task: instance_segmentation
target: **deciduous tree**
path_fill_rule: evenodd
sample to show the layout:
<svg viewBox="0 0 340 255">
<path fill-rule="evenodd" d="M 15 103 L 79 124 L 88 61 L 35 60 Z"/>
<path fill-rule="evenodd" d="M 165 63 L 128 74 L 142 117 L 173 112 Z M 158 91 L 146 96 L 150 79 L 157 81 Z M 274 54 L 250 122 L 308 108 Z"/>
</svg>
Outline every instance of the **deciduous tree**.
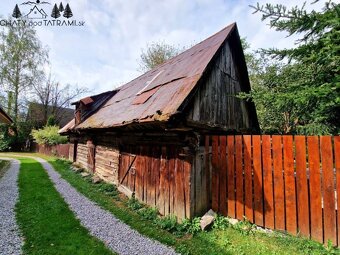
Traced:
<svg viewBox="0 0 340 255">
<path fill-rule="evenodd" d="M 23 23 L 19 23 L 15 26 L 10 26 L 0 32 L 0 81 L 3 89 L 2 93 L 6 92 L 11 92 L 13 96 L 13 109 L 9 109 L 12 114 L 13 119 L 16 124 L 18 122 L 20 107 L 25 95 L 24 92 L 29 90 L 33 84 L 39 83 L 42 79 L 44 75 L 43 66 L 48 60 L 48 52 L 42 45 L 36 34 L 36 32 L 33 28 L 28 26 Z"/>
<path fill-rule="evenodd" d="M 140 56 L 141 60 L 140 61 L 140 70 L 142 71 L 146 71 L 150 70 L 159 65 L 163 63 L 169 59 L 179 54 L 179 53 L 185 49 L 181 49 L 175 47 L 175 46 L 167 44 L 163 42 L 154 42 L 147 46 L 147 47 L 146 51 L 142 50 L 142 52 Z"/>
</svg>

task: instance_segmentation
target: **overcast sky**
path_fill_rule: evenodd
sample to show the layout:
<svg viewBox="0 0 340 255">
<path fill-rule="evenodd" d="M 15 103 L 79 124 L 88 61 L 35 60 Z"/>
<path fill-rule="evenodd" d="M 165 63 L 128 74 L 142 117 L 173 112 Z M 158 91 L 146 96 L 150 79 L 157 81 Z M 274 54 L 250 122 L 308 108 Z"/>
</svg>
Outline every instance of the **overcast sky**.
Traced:
<svg viewBox="0 0 340 255">
<path fill-rule="evenodd" d="M 148 43 L 155 41 L 162 41 L 179 46 L 188 46 L 198 43 L 233 22 L 237 23 L 241 37 L 246 37 L 253 49 L 272 47 L 291 47 L 295 42 L 290 38 L 285 38 L 286 34 L 277 32 L 270 29 L 266 22 L 261 22 L 261 14 L 252 14 L 253 10 L 248 5 L 254 5 L 257 1 L 235 0 L 103 0 L 99 1 L 81 0 L 72 0 L 68 1 L 62 0 L 65 7 L 69 3 L 73 13 L 72 19 L 86 22 L 84 27 L 41 27 L 37 28 L 40 39 L 44 45 L 48 45 L 50 52 L 50 59 L 53 76 L 63 84 L 76 84 L 90 88 L 95 93 L 110 90 L 135 78 L 142 74 L 138 71 L 141 49 L 146 47 Z M 23 13 L 26 6 L 19 5 L 25 0 L 0 0 L 0 15 L 5 16 L 12 14 L 15 4 L 18 4 Z M 259 3 L 283 3 L 290 7 L 303 1 L 293 0 L 282 1 L 276 0 L 266 0 Z M 42 6 L 48 15 L 54 4 L 54 1 L 44 0 L 53 4 Z"/>
</svg>

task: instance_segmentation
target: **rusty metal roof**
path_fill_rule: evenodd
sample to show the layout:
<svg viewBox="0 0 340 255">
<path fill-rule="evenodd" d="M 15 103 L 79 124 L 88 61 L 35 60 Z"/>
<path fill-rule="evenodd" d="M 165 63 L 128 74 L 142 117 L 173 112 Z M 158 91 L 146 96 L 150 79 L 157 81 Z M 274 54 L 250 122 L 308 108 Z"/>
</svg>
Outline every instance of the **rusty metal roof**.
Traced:
<svg viewBox="0 0 340 255">
<path fill-rule="evenodd" d="M 57 132 L 60 134 L 64 134 L 72 130 L 75 126 L 75 119 L 73 119 L 62 128 Z"/>
<path fill-rule="evenodd" d="M 139 123 L 159 121 L 167 121 L 178 109 L 194 88 L 202 76 L 208 65 L 226 39 L 237 25 L 233 23 L 219 32 L 175 57 L 117 89 L 119 91 L 105 103 L 100 109 L 77 126 L 76 129 L 84 129 L 117 127 L 134 123 Z"/>
</svg>

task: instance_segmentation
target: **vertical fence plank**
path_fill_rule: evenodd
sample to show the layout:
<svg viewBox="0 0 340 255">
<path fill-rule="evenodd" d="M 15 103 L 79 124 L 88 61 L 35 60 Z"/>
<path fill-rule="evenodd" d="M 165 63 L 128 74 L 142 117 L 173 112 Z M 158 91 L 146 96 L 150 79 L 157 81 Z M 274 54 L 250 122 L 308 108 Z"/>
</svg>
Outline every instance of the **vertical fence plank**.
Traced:
<svg viewBox="0 0 340 255">
<path fill-rule="evenodd" d="M 156 189 L 155 185 L 156 186 L 155 178 L 156 172 L 159 169 L 156 169 L 156 161 L 155 152 L 156 146 L 150 148 L 150 154 L 149 158 L 150 164 L 150 177 L 148 185 L 149 195 L 148 200 L 148 204 L 152 206 L 155 206 L 155 199 L 156 195 L 155 193 Z"/>
<path fill-rule="evenodd" d="M 138 151 L 136 155 L 135 167 L 136 175 L 135 180 L 135 195 L 136 199 L 143 201 L 143 171 L 144 169 L 142 167 L 142 157 L 140 149 L 142 148 L 138 147 Z"/>
<path fill-rule="evenodd" d="M 235 182 L 234 177 L 235 179 L 235 172 L 234 151 L 234 136 L 228 136 L 227 139 L 227 159 L 228 163 L 227 166 L 228 172 L 227 170 L 228 176 L 227 174 L 228 186 L 228 216 L 234 218 L 235 218 Z"/>
<path fill-rule="evenodd" d="M 253 156 L 254 178 L 254 209 L 255 223 L 260 226 L 264 226 L 263 203 L 263 179 L 262 181 L 263 175 L 262 171 L 261 152 L 261 136 L 257 135 L 253 135 Z"/>
<path fill-rule="evenodd" d="M 183 166 L 184 170 L 184 181 L 185 207 L 185 217 L 187 218 L 191 218 L 193 212 L 190 209 L 190 207 L 193 202 L 191 199 L 190 188 L 190 184 L 192 169 L 193 158 L 190 154 L 190 156 L 186 156 Z M 203 191 L 204 193 L 204 187 L 201 187 Z"/>
<path fill-rule="evenodd" d="M 205 166 L 210 168 L 210 161 L 212 166 L 212 175 L 211 185 L 205 188 L 211 187 L 213 209 L 227 215 L 233 218 L 241 219 L 245 215 L 247 219 L 258 225 L 280 230 L 285 230 L 294 235 L 299 231 L 303 235 L 325 243 L 330 239 L 334 245 L 340 244 L 340 210 L 338 210 L 340 203 L 340 196 L 336 196 L 340 191 L 340 136 L 334 137 L 334 153 L 335 163 L 333 159 L 332 137 L 326 136 L 320 138 L 320 152 L 319 148 L 319 138 L 315 136 L 295 136 L 295 141 L 292 136 L 255 136 L 212 136 L 212 157 L 209 156 L 209 136 L 205 142 Z M 322 214 L 322 205 L 325 210 Z M 322 165 L 320 170 L 320 158 Z"/>
<path fill-rule="evenodd" d="M 322 219 L 321 190 L 320 167 L 320 162 L 319 145 L 318 136 L 307 136 L 308 152 L 308 160 L 310 192 L 310 199 L 311 233 L 311 237 L 318 241 L 323 242 L 323 232 Z"/>
<path fill-rule="evenodd" d="M 207 177 L 206 187 L 207 197 L 207 201 L 211 202 L 211 180 L 210 182 L 211 176 L 211 170 L 210 165 L 211 161 L 210 152 L 210 136 L 207 135 L 205 138 L 205 173 Z M 195 175 L 195 173 L 192 174 Z"/>
<path fill-rule="evenodd" d="M 253 222 L 254 218 L 253 217 L 253 187 L 252 182 L 253 178 L 252 173 L 251 150 L 251 136 L 249 135 L 245 135 L 247 136 L 243 136 L 244 152 L 244 162 L 245 182 L 245 215 L 247 219 L 251 222 Z"/>
<path fill-rule="evenodd" d="M 154 163 L 155 169 L 155 177 L 154 175 L 155 181 L 155 205 L 156 207 L 160 196 L 160 176 L 161 158 L 161 148 L 160 146 L 156 146 L 155 149 L 155 165 Z"/>
<path fill-rule="evenodd" d="M 147 168 L 146 161 L 146 157 L 147 151 L 145 146 L 141 146 L 141 159 L 140 163 L 141 171 L 141 193 L 142 201 L 145 202 L 146 200 L 146 191 L 145 193 L 146 187 L 145 183 L 146 175 L 146 166 Z"/>
<path fill-rule="evenodd" d="M 297 235 L 297 228 L 296 205 L 296 200 L 295 179 L 294 168 L 293 145 L 293 137 L 288 135 L 283 137 L 283 146 L 284 166 L 285 188 L 286 212 L 286 230 L 293 235 Z"/>
<path fill-rule="evenodd" d="M 226 136 L 220 136 L 220 165 L 219 186 L 220 200 L 219 204 L 220 210 L 221 213 L 226 216 L 227 214 L 227 169 L 226 140 Z"/>
<path fill-rule="evenodd" d="M 179 219 L 184 219 L 185 217 L 185 196 L 184 185 L 183 180 L 184 182 L 184 176 L 183 159 L 180 157 L 176 159 L 176 175 L 175 179 L 176 185 L 176 190 L 175 194 L 176 194 L 175 201 L 176 207 L 175 205 L 176 214 Z M 180 151 L 178 152 L 182 153 L 184 152 Z"/>
<path fill-rule="evenodd" d="M 276 135 L 272 137 L 273 164 L 274 178 L 273 180 L 274 184 L 274 190 L 275 224 L 275 228 L 279 230 L 285 230 L 285 224 L 284 193 L 284 186 L 283 171 L 282 142 L 282 136 Z"/>
<path fill-rule="evenodd" d="M 244 212 L 244 199 L 243 201 L 244 195 L 243 172 L 242 147 L 243 143 L 242 142 L 242 137 L 241 135 L 237 135 L 236 137 L 235 135 L 235 158 L 236 178 L 236 218 L 240 220 L 243 220 Z"/>
<path fill-rule="evenodd" d="M 175 185 L 174 174 L 176 165 L 175 163 L 175 159 L 176 151 L 174 147 L 175 146 L 171 146 L 169 152 L 169 214 L 174 214 L 174 199 Z"/>
<path fill-rule="evenodd" d="M 219 164 L 220 166 L 219 157 L 219 150 L 218 145 L 219 137 L 217 136 L 213 136 L 212 139 L 212 208 L 215 212 L 219 211 Z"/>
<path fill-rule="evenodd" d="M 263 173 L 264 195 L 264 211 L 265 219 L 264 221 L 265 227 L 272 228 L 274 228 L 274 202 L 273 187 L 272 168 L 271 145 L 271 137 L 268 135 L 263 135 L 262 138 L 262 151 Z"/>
<path fill-rule="evenodd" d="M 166 147 L 162 145 L 161 150 L 160 168 L 159 187 L 160 191 L 159 196 L 157 203 L 157 208 L 158 208 L 161 215 L 165 215 L 165 204 L 166 192 L 167 184 L 166 186 L 167 180 L 166 182 L 167 177 L 166 164 L 167 166 L 166 157 Z M 137 175 L 136 178 L 136 187 L 138 187 L 137 184 Z M 136 169 L 138 164 L 136 162 Z M 138 157 L 136 161 L 138 162 Z"/>
<path fill-rule="evenodd" d="M 337 245 L 340 246 L 340 136 L 335 136 L 334 139 L 334 143 L 335 161 L 336 176 L 337 188 L 336 190 L 337 194 L 337 212 L 338 226 L 337 224 L 338 234 L 337 238 L 338 240 Z"/>
<path fill-rule="evenodd" d="M 147 163 L 147 174 L 148 172 L 147 179 L 147 191 L 146 189 L 147 195 L 147 204 L 152 205 L 154 198 L 153 196 L 154 192 L 153 173 L 153 152 L 153 148 L 150 146 L 148 146 Z"/>
<path fill-rule="evenodd" d="M 310 226 L 309 217 L 309 203 L 308 190 L 307 175 L 306 152 L 306 147 L 305 136 L 295 136 L 295 143 L 296 165 L 296 177 L 297 195 L 298 201 L 297 199 L 298 209 L 298 228 L 301 234 L 306 237 L 310 237 L 310 231 L 309 224 Z"/>
<path fill-rule="evenodd" d="M 330 239 L 334 245 L 336 242 L 336 224 L 335 205 L 335 201 L 334 172 L 333 163 L 332 142 L 330 136 L 323 136 L 320 138 L 321 158 L 322 166 L 323 186 L 323 190 L 324 198 L 323 202 L 324 210 L 324 241 L 326 242 Z"/>
</svg>

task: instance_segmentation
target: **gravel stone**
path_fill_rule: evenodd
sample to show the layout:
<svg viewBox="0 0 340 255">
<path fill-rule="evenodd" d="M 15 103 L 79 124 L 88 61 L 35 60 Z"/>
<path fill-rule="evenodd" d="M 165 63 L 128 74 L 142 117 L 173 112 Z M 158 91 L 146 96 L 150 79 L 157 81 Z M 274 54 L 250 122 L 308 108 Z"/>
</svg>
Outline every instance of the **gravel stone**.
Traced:
<svg viewBox="0 0 340 255">
<path fill-rule="evenodd" d="M 20 166 L 20 161 L 6 158 L 0 158 L 0 159 L 7 160 L 11 161 L 10 167 L 5 174 L 0 180 L 0 255 L 17 255 L 22 253 L 21 249 L 22 243 L 20 232 L 16 222 L 15 213 L 15 206 L 19 196 L 18 191 L 18 187 L 17 183 L 19 170 Z"/>
<path fill-rule="evenodd" d="M 173 249 L 156 241 L 143 236 L 116 218 L 109 212 L 101 208 L 96 204 L 81 194 L 66 181 L 61 178 L 60 174 L 55 171 L 51 165 L 44 160 L 39 158 L 33 158 L 40 162 L 46 170 L 59 193 L 60 193 L 76 216 L 81 222 L 81 224 L 89 230 L 91 234 L 95 236 L 105 243 L 108 247 L 118 254 L 127 255 L 168 255 L 177 254 Z"/>
</svg>

